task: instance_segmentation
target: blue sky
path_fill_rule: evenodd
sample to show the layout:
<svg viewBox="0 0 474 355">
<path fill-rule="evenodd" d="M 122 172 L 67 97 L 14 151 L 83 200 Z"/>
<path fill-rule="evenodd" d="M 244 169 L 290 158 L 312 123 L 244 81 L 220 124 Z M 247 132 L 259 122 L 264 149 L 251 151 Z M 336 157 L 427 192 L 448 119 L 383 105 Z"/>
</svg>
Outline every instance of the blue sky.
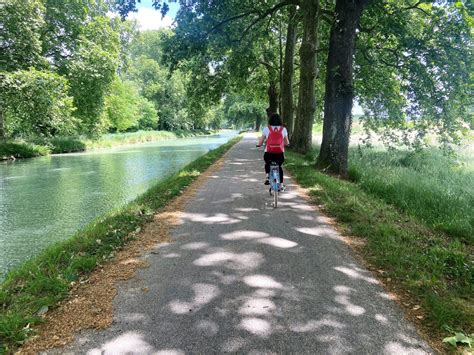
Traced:
<svg viewBox="0 0 474 355">
<path fill-rule="evenodd" d="M 150 30 L 157 29 L 165 27 L 171 27 L 174 19 L 179 8 L 179 3 L 169 3 L 170 10 L 166 16 L 162 19 L 160 11 L 155 10 L 152 5 L 152 0 L 142 0 L 139 4 L 137 1 L 137 12 L 130 13 L 126 19 L 134 19 L 138 22 L 140 30 Z"/>
<path fill-rule="evenodd" d="M 168 4 L 170 8 L 168 15 L 173 18 L 174 18 L 179 8 L 179 4 L 176 2 L 177 3 L 172 3 L 168 2 Z M 154 1 L 150 0 L 141 0 L 141 3 L 138 3 L 137 6 L 138 9 L 144 8 L 153 9 L 152 2 Z"/>
</svg>

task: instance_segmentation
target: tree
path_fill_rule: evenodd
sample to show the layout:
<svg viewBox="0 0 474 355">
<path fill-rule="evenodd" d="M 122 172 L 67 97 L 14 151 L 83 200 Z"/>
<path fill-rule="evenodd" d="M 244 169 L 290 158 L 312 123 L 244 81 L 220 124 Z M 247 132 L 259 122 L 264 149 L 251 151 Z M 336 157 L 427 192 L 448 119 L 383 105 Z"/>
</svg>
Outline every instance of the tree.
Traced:
<svg viewBox="0 0 474 355">
<path fill-rule="evenodd" d="M 261 101 L 252 100 L 247 97 L 235 93 L 227 95 L 223 103 L 224 117 L 226 118 L 227 122 L 239 128 L 253 128 L 257 131 L 260 131 L 260 128 L 264 114 L 265 103 Z"/>
<path fill-rule="evenodd" d="M 6 0 L 0 7 L 0 13 L 2 20 L 2 39 L 0 43 L 0 71 L 11 71 L 33 67 L 45 67 L 46 63 L 41 54 L 41 44 L 40 33 L 45 23 L 43 18 L 45 9 L 40 0 L 31 0 L 27 1 L 19 0 Z"/>
<path fill-rule="evenodd" d="M 60 134 L 67 135 L 76 132 L 78 122 L 72 117 L 73 107 L 72 99 L 68 94 L 68 85 L 67 80 L 55 73 L 31 69 L 29 70 L 21 70 L 11 73 L 2 73 L 0 80 L 0 101 L 2 105 L 2 112 L 4 120 L 3 135 L 9 138 L 21 136 L 31 136 L 50 137 Z"/>
<path fill-rule="evenodd" d="M 90 22 L 99 17 L 105 17 L 110 7 L 105 0 L 42 0 L 44 7 L 44 25 L 39 32 L 41 36 L 42 54 L 60 74 L 67 75 L 67 66 L 74 54 L 81 46 L 84 30 L 88 31 L 87 27 Z M 24 2 L 28 4 L 29 0 Z"/>
<path fill-rule="evenodd" d="M 347 173 L 348 152 L 350 132 L 352 121 L 352 108 L 354 92 L 353 87 L 353 60 L 355 47 L 356 33 L 362 13 L 369 0 L 337 0 L 332 28 L 330 33 L 329 52 L 327 62 L 325 96 L 323 134 L 323 138 L 318 159 L 318 166 L 343 175 Z"/>
<path fill-rule="evenodd" d="M 281 115 L 287 128 L 289 137 L 291 138 L 293 132 L 294 118 L 293 85 L 294 69 L 294 55 L 297 33 L 296 10 L 296 6 L 291 6 L 289 10 L 285 49 L 281 87 Z"/>
<path fill-rule="evenodd" d="M 441 3 L 429 1 L 413 5 L 408 2 L 388 3 L 384 7 L 372 6 L 366 17 L 367 23 L 360 34 L 359 52 L 355 74 L 358 92 L 365 110 L 365 122 L 367 127 L 379 131 L 387 143 L 420 146 L 422 138 L 430 131 L 436 133 L 444 143 L 458 142 L 464 125 L 469 125 L 469 114 L 467 110 L 471 101 L 469 97 L 469 83 L 473 81 L 469 77 L 473 63 L 472 26 L 474 22 L 467 6 L 459 1 Z M 376 91 L 382 84 L 385 88 L 383 96 L 377 95 Z"/>
<path fill-rule="evenodd" d="M 140 112 L 138 90 L 132 82 L 124 82 L 117 76 L 111 86 L 110 93 L 105 100 L 105 110 L 110 127 L 117 131 L 125 131 L 132 127 L 137 125 L 138 123 Z"/>
<path fill-rule="evenodd" d="M 318 32 L 320 20 L 320 5 L 318 0 L 301 0 L 301 11 L 303 15 L 303 36 L 300 51 L 300 77 L 298 103 L 297 118 L 292 139 L 292 145 L 297 152 L 306 153 L 310 150 L 312 141 L 312 129 L 316 107 L 315 96 L 315 81 L 317 73 L 316 53 L 318 46 Z"/>
<path fill-rule="evenodd" d="M 105 128 L 105 122 L 101 121 L 104 104 L 104 100 L 114 79 L 118 65 L 119 45 L 119 41 L 118 34 L 111 28 L 109 19 L 102 17 L 98 17 L 88 24 L 80 38 L 78 48 L 68 63 L 67 69 L 69 82 L 71 87 L 71 93 L 74 98 L 74 103 L 77 108 L 75 116 L 80 119 L 83 133 L 94 134 L 101 133 Z"/>
</svg>

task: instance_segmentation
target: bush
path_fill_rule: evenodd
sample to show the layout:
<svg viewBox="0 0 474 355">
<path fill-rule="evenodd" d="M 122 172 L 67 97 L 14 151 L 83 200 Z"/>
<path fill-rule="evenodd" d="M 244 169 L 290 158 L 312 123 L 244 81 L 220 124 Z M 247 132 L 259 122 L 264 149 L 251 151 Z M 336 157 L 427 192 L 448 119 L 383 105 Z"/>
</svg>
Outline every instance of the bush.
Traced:
<svg viewBox="0 0 474 355">
<path fill-rule="evenodd" d="M 72 98 L 68 96 L 68 81 L 55 73 L 31 69 L 0 74 L 0 100 L 3 106 L 5 133 L 7 137 L 13 137 L 21 135 L 28 135 L 48 137 L 60 134 L 68 135 L 75 131 L 77 121 L 72 117 L 73 107 Z"/>
</svg>

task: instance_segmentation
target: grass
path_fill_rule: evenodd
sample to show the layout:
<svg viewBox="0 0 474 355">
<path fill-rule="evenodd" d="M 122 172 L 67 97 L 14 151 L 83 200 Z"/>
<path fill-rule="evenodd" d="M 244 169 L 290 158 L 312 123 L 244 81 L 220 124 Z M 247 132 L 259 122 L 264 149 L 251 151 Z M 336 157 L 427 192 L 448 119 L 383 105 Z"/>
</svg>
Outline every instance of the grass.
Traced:
<svg viewBox="0 0 474 355">
<path fill-rule="evenodd" d="M 377 268 L 385 270 L 384 276 L 400 289 L 410 293 L 410 297 L 419 302 L 425 314 L 425 322 L 438 338 L 448 334 L 445 329 L 453 329 L 469 334 L 473 332 L 473 279 L 474 273 L 472 260 L 473 250 L 472 240 L 464 234 L 472 225 L 472 209 L 462 210 L 472 203 L 472 197 L 461 197 L 456 195 L 473 187 L 464 185 L 469 179 L 462 173 L 457 178 L 452 170 L 443 171 L 446 167 L 435 153 L 430 159 L 423 155 L 404 153 L 382 153 L 364 154 L 358 158 L 352 156 L 351 174 L 356 183 L 341 180 L 321 173 L 314 168 L 316 152 L 304 156 L 288 151 L 286 167 L 303 187 L 308 188 L 312 199 L 318 204 L 322 204 L 328 214 L 334 216 L 347 234 L 361 237 L 366 241 L 362 251 L 368 261 Z M 445 219 L 441 209 L 447 208 Z M 453 185 L 442 189 L 443 184 Z M 456 219 L 448 224 L 451 218 Z"/>
<path fill-rule="evenodd" d="M 12 352 L 32 334 L 31 326 L 39 323 L 42 319 L 37 313 L 44 307 L 52 307 L 66 297 L 71 282 L 80 279 L 111 257 L 114 251 L 121 248 L 134 236 L 141 226 L 150 221 L 155 213 L 166 205 L 175 197 L 181 194 L 184 189 L 238 141 L 241 137 L 237 137 L 220 147 L 199 158 L 174 175 L 160 182 L 135 200 L 127 205 L 96 220 L 65 241 L 52 246 L 33 259 L 8 273 L 4 282 L 0 286 L 0 352 Z"/>
<path fill-rule="evenodd" d="M 47 155 L 51 153 L 51 151 L 49 147 L 41 145 L 38 145 L 22 141 L 10 142 L 0 142 L 0 160 L 5 160 L 14 158 L 17 159 L 29 158 Z"/>
<path fill-rule="evenodd" d="M 376 196 L 419 220 L 434 230 L 444 232 L 449 236 L 466 243 L 472 243 L 474 234 L 474 159 L 461 156 L 447 156 L 435 147 L 424 150 L 411 152 L 405 151 L 386 151 L 370 149 L 351 150 L 349 176 L 354 181 L 365 191 L 371 195 Z"/>
</svg>

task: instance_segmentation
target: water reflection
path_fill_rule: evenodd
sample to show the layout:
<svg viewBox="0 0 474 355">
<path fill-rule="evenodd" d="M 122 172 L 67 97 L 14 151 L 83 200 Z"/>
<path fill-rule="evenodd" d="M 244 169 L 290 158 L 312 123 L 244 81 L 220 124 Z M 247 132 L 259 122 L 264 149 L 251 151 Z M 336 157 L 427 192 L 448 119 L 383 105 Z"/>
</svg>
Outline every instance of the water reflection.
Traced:
<svg viewBox="0 0 474 355">
<path fill-rule="evenodd" d="M 69 236 L 93 219 L 132 200 L 159 180 L 172 174 L 191 161 L 224 143 L 234 136 L 234 131 L 218 136 L 149 143 L 93 152 L 58 155 L 22 161 L 0 163 L 0 281 L 7 270 L 35 255 L 52 243 Z"/>
</svg>

